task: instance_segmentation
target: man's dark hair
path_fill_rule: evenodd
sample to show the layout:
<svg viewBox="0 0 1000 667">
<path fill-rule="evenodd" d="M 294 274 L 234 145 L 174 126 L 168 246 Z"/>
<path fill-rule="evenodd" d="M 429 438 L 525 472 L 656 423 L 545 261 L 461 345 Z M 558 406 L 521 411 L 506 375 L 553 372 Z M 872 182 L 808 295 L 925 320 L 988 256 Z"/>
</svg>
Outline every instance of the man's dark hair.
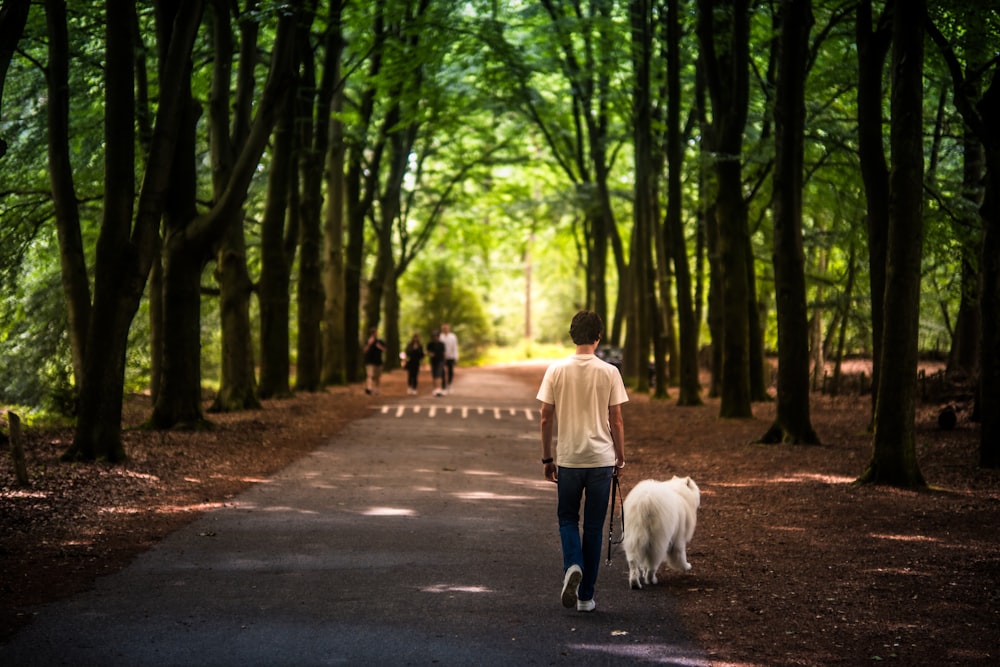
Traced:
<svg viewBox="0 0 1000 667">
<path fill-rule="evenodd" d="M 575 345 L 582 345 L 591 344 L 599 340 L 603 332 L 603 323 L 600 317 L 597 313 L 590 311 L 579 311 L 572 319 L 570 327 L 570 335 Z"/>
</svg>

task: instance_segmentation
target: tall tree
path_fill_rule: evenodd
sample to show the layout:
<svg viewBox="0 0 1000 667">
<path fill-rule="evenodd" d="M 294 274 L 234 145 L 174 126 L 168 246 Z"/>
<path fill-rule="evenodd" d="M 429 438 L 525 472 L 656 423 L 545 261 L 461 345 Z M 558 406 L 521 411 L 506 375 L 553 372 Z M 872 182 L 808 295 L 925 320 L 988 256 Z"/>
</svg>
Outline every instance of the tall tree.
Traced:
<svg viewBox="0 0 1000 667">
<path fill-rule="evenodd" d="M 333 87 L 328 131 L 329 141 L 325 158 L 326 196 L 323 218 L 324 257 L 323 279 L 324 293 L 323 336 L 323 358 L 322 381 L 324 385 L 339 384 L 346 382 L 347 345 L 345 339 L 345 312 L 346 304 L 344 228 L 346 219 L 345 196 L 345 164 L 346 144 L 344 138 L 344 87 L 342 83 L 342 57 L 346 45 L 343 33 L 343 0 L 331 0 L 325 39 L 325 55 L 324 77 L 328 76 Z"/>
<path fill-rule="evenodd" d="M 324 57 L 321 84 L 317 86 L 317 55 L 312 47 L 308 23 L 299 26 L 299 93 L 297 100 L 296 142 L 298 161 L 298 197 L 295 201 L 299 235 L 298 290 L 298 323 L 296 389 L 314 392 L 322 387 L 322 348 L 321 329 L 324 301 L 322 266 L 322 249 L 323 169 L 329 138 L 329 119 L 336 72 L 330 69 L 329 55 Z M 314 9 L 309 12 L 310 17 L 315 14 Z"/>
<path fill-rule="evenodd" d="M 777 407 L 774 423 L 760 441 L 767 443 L 786 442 L 798 444 L 818 444 L 818 438 L 811 425 L 809 390 L 809 338 L 802 230 L 802 208 L 805 108 L 805 88 L 809 55 L 809 33 L 814 22 L 811 0 L 783 0 L 780 9 L 780 34 L 778 42 L 778 73 L 774 108 L 775 132 L 773 264 L 775 275 L 778 345 Z"/>
<path fill-rule="evenodd" d="M 179 0 L 177 14 L 181 17 L 161 48 L 160 102 L 136 211 L 133 207 L 135 198 L 134 65 L 134 4 L 125 0 L 107 0 L 105 22 L 105 178 L 104 213 L 95 256 L 93 306 L 86 342 L 78 421 L 73 442 L 63 456 L 67 459 L 122 461 L 126 456 L 120 436 L 128 330 L 137 311 L 156 248 L 157 232 L 171 173 L 173 153 L 183 115 L 182 92 L 189 75 L 188 64 L 202 10 L 201 0 Z"/>
<path fill-rule="evenodd" d="M 291 68 L 294 45 L 295 11 L 280 14 L 271 56 L 267 81 L 256 108 L 256 114 L 236 157 L 224 191 L 207 212 L 197 215 L 194 206 L 193 177 L 185 174 L 194 164 L 194 124 L 190 123 L 177 143 L 176 171 L 173 185 L 186 189 L 178 192 L 165 217 L 167 231 L 164 247 L 164 320 L 167 333 L 162 352 L 164 356 L 163 379 L 151 419 L 151 426 L 162 428 L 198 424 L 204 420 L 201 407 L 200 344 L 200 281 L 202 272 L 212 253 L 241 209 L 292 77 Z M 178 93 L 190 101 L 190 73 L 185 88 Z"/>
<path fill-rule="evenodd" d="M 268 186 L 261 227 L 261 272 L 257 289 L 260 312 L 260 367 L 259 396 L 265 398 L 287 397 L 291 394 L 290 375 L 290 332 L 288 324 L 290 313 L 290 272 L 297 240 L 296 217 L 289 209 L 290 191 L 295 185 L 293 156 L 294 146 L 294 126 L 297 108 L 295 104 L 286 104 L 274 130 L 268 174 Z M 294 88 L 289 94 L 294 98 Z"/>
<path fill-rule="evenodd" d="M 925 484 L 917 462 L 915 436 L 916 376 L 918 360 L 918 332 L 923 234 L 923 176 L 923 81 L 925 0 L 913 0 L 897 4 L 892 17 L 891 92 L 891 129 L 890 206 L 882 348 L 882 371 L 877 389 L 872 457 L 868 468 L 858 481 L 921 489 Z"/>
<path fill-rule="evenodd" d="M 994 119 L 1000 116 L 1000 64 L 995 57 L 987 64 L 978 63 L 976 57 L 984 45 L 978 43 L 967 50 L 967 61 L 964 69 L 953 47 L 935 24 L 931 23 L 928 31 L 941 51 L 952 77 L 955 103 L 966 124 L 982 145 L 986 166 L 982 204 L 979 208 L 983 227 L 980 262 L 980 312 L 981 318 L 978 410 L 981 421 L 980 446 L 980 465 L 990 468 L 1000 468 L 1000 129 Z M 967 21 L 984 21 L 987 15 L 966 9 Z M 970 36 L 985 37 L 979 30 L 969 30 Z M 998 20 L 996 7 L 992 7 L 992 20 Z M 984 90 L 982 84 L 988 79 L 989 83 Z M 983 13 L 991 7 L 982 7 Z"/>
<path fill-rule="evenodd" d="M 647 368 L 654 318 L 656 289 L 647 281 L 652 269 L 652 254 L 654 235 L 658 218 L 658 175 L 657 161 L 654 155 L 654 143 L 659 144 L 653 129 L 654 79 L 652 68 L 654 38 L 653 3 L 649 0 L 631 0 L 630 5 L 630 17 L 632 26 L 633 100 L 633 142 L 635 169 L 635 201 L 633 209 L 633 229 L 630 247 L 631 253 L 627 282 L 629 286 L 628 341 L 626 348 L 638 352 L 625 358 L 625 374 L 634 384 L 636 391 L 646 393 L 649 389 Z M 656 390 L 665 396 L 665 383 L 661 381 Z M 657 363 L 662 370 L 662 359 L 657 354 Z"/>
<path fill-rule="evenodd" d="M 685 237 L 682 213 L 682 175 L 684 147 L 680 124 L 681 92 L 680 79 L 681 69 L 680 46 L 681 25 L 679 0 L 668 0 L 666 22 L 667 99 L 666 124 L 667 178 L 667 202 L 664 235 L 670 237 L 668 246 L 671 250 L 677 295 L 677 316 L 679 328 L 679 360 L 678 405 L 687 406 L 701 405 L 698 354 L 700 319 L 696 302 L 694 298 L 688 246 Z"/>
<path fill-rule="evenodd" d="M 222 198 L 233 174 L 236 159 L 250 132 L 255 86 L 255 74 L 260 23 L 252 18 L 257 9 L 255 0 L 249 0 L 244 11 L 240 12 L 238 3 L 214 0 L 211 4 L 213 59 L 211 92 L 209 98 L 209 131 L 213 198 L 217 201 Z M 220 307 L 222 336 L 220 388 L 210 409 L 215 413 L 259 408 L 249 310 L 253 286 L 248 272 L 243 206 L 227 211 L 218 251 L 216 276 L 220 287 Z M 238 47 L 234 43 L 232 20 L 237 20 L 239 35 Z M 238 65 L 235 80 L 232 75 L 232 62 L 238 48 Z M 230 92 L 235 87 L 235 98 Z"/>
<path fill-rule="evenodd" d="M 65 0 L 46 0 L 46 9 L 49 57 L 46 73 L 49 96 L 47 109 L 49 175 L 59 244 L 62 284 L 67 306 L 68 331 L 73 365 L 75 386 L 78 390 L 82 385 L 87 334 L 91 312 L 91 293 L 78 204 L 69 143 L 70 131 L 69 38 Z"/>
<path fill-rule="evenodd" d="M 868 236 L 869 278 L 871 301 L 872 343 L 872 386 L 877 387 L 881 376 L 884 312 L 886 257 L 889 222 L 889 169 L 884 151 L 883 120 L 883 72 L 891 41 L 891 14 L 894 0 L 888 0 L 883 12 L 873 27 L 872 0 L 861 0 L 858 4 L 856 17 L 856 34 L 858 61 L 857 111 L 858 115 L 858 144 L 860 168 L 865 195 Z M 872 416 L 874 416 L 876 392 L 872 389 Z"/>
<path fill-rule="evenodd" d="M 749 0 L 699 0 L 697 24 L 702 66 L 711 103 L 711 133 L 708 138 L 709 150 L 713 153 L 717 192 L 714 204 L 714 214 L 717 233 L 717 258 L 721 282 L 720 297 L 722 340 L 715 342 L 722 347 L 722 359 L 720 416 L 728 418 L 752 417 L 750 367 L 750 294 L 748 258 L 751 257 L 746 205 L 742 191 L 742 140 L 748 112 L 749 82 Z"/>
</svg>

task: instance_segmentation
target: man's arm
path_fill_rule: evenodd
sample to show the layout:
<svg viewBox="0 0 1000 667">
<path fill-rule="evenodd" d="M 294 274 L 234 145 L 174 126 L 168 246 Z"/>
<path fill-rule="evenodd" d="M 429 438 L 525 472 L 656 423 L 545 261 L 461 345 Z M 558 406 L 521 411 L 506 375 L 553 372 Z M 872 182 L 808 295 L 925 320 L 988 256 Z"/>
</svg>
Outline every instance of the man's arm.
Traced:
<svg viewBox="0 0 1000 667">
<path fill-rule="evenodd" d="M 625 463 L 624 454 L 624 423 L 620 404 L 609 407 L 609 424 L 612 438 L 614 445 L 617 467 L 623 467 Z"/>
<path fill-rule="evenodd" d="M 553 404 L 542 402 L 540 422 L 541 426 L 542 450 L 542 460 L 548 460 L 553 458 L 553 452 L 552 445 L 554 428 L 555 408 Z M 544 464 L 544 474 L 546 479 L 553 482 L 557 482 L 557 467 L 553 460 Z"/>
</svg>

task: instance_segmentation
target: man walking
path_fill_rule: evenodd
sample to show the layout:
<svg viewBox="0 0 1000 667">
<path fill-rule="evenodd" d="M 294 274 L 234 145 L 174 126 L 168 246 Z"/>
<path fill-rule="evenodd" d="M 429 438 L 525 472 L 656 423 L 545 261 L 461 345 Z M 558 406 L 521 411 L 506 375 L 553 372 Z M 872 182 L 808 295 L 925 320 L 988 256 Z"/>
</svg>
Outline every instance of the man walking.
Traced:
<svg viewBox="0 0 1000 667">
<path fill-rule="evenodd" d="M 580 311 L 571 319 L 570 334 L 577 351 L 566 359 L 553 364 L 547 369 L 536 397 L 542 403 L 541 418 L 542 460 L 545 478 L 557 484 L 557 512 L 563 559 L 564 575 L 561 600 L 564 607 L 590 612 L 596 608 L 594 595 L 601 554 L 602 535 L 613 477 L 624 464 L 624 428 L 621 406 L 628 398 L 619 370 L 594 355 L 604 329 L 601 317 L 592 311 Z M 580 520 L 581 501 L 583 504 L 583 530 L 581 539 Z M 553 437 L 558 423 L 558 436 L 555 446 Z"/>
<path fill-rule="evenodd" d="M 440 340 L 445 345 L 445 364 L 446 380 L 445 393 L 449 392 L 454 376 L 454 370 L 457 363 L 459 354 L 458 349 L 458 340 L 456 334 L 451 331 L 449 323 L 442 324 Z"/>
</svg>

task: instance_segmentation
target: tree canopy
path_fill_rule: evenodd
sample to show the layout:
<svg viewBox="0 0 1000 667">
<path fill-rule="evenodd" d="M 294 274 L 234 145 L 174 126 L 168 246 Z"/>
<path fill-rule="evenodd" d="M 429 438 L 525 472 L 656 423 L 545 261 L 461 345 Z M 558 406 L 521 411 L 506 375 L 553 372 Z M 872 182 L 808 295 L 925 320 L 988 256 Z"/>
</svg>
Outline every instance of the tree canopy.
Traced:
<svg viewBox="0 0 1000 667">
<path fill-rule="evenodd" d="M 637 392 L 649 389 L 651 363 L 656 396 L 697 405 L 702 391 L 720 397 L 721 417 L 746 418 L 753 402 L 777 397 L 781 410 L 768 439 L 812 443 L 806 386 L 839 370 L 850 355 L 872 357 L 873 468 L 865 479 L 911 486 L 922 484 L 908 429 L 913 410 L 880 411 L 879 388 L 894 396 L 916 385 L 919 352 L 947 360 L 949 374 L 979 388 L 983 465 L 1000 466 L 995 389 L 1000 381 L 999 234 L 1000 136 L 994 126 L 1000 92 L 1000 11 L 992 2 L 789 0 L 471 1 L 431 0 L 165 0 L 86 2 L 3 0 L 0 12 L 0 402 L 59 410 L 78 418 L 72 458 L 121 460 L 121 401 L 125 391 L 150 391 L 150 428 L 204 426 L 202 389 L 216 388 L 212 410 L 242 410 L 271 397 L 359 379 L 361 333 L 374 324 L 386 337 L 391 368 L 404 341 L 448 321 L 471 353 L 527 341 L 560 342 L 573 311 L 588 307 L 605 317 L 608 342 L 625 347 L 624 377 Z M 701 388 L 697 368 L 706 363 L 712 380 Z M 769 355 L 779 361 L 776 385 L 767 371 Z"/>
</svg>

